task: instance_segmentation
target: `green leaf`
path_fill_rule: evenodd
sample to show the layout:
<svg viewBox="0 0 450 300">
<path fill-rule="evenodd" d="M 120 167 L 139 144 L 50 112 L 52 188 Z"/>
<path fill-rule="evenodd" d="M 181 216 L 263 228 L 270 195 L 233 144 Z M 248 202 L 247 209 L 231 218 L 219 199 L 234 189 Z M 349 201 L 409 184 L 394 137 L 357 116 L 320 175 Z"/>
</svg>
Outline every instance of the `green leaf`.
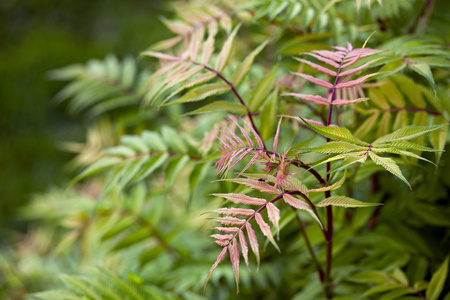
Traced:
<svg viewBox="0 0 450 300">
<path fill-rule="evenodd" d="M 437 271 L 433 274 L 428 287 L 426 291 L 426 296 L 427 300 L 437 300 L 442 291 L 448 274 L 449 256 L 447 256 L 447 257 L 440 266 Z"/>
<path fill-rule="evenodd" d="M 170 161 L 167 166 L 165 171 L 166 177 L 166 190 L 170 189 L 170 188 L 182 169 L 186 164 L 189 160 L 189 156 L 188 155 L 184 155 L 175 158 Z"/>
<path fill-rule="evenodd" d="M 51 300 L 53 299 L 58 300 L 62 299 L 69 300 L 80 300 L 80 295 L 76 293 L 70 291 L 64 290 L 51 290 L 47 291 L 31 294 L 31 296 L 34 297 L 45 300 Z"/>
<path fill-rule="evenodd" d="M 141 169 L 144 164 L 149 160 L 149 155 L 144 155 L 146 156 L 136 158 L 124 167 L 123 172 L 123 174 L 120 180 L 118 187 L 118 193 L 120 194 L 123 189 L 130 183 L 133 178 Z"/>
<path fill-rule="evenodd" d="M 295 149 L 297 150 L 311 152 L 309 151 L 323 153 L 325 154 L 330 153 L 348 153 L 356 151 L 366 150 L 368 148 L 345 142 L 330 142 L 323 145 L 316 147 L 301 149 Z"/>
<path fill-rule="evenodd" d="M 230 54 L 233 42 L 234 39 L 241 25 L 240 24 L 235 27 L 235 28 L 228 37 L 224 44 L 223 43 L 222 49 L 218 56 L 217 62 L 215 67 L 216 71 L 221 72 L 225 66 Z"/>
<path fill-rule="evenodd" d="M 105 157 L 90 166 L 72 180 L 69 184 L 69 186 L 70 186 L 81 180 L 98 172 L 104 169 L 117 164 L 123 161 L 119 158 L 115 157 Z"/>
<path fill-rule="evenodd" d="M 147 161 L 141 169 L 141 173 L 140 171 L 133 180 L 133 182 L 138 182 L 144 179 L 152 173 L 158 168 L 169 158 L 169 154 L 167 153 L 161 153 L 163 154 L 156 155 L 151 157 L 151 159 Z"/>
<path fill-rule="evenodd" d="M 185 142 L 183 137 L 176 130 L 172 128 L 167 126 L 163 126 L 161 130 L 161 131 L 163 138 L 173 151 L 175 151 L 181 153 L 187 153 L 188 149 L 188 147 Z"/>
<path fill-rule="evenodd" d="M 227 92 L 231 89 L 230 86 L 224 83 L 214 83 L 210 84 L 206 84 L 195 88 L 186 93 L 184 96 L 175 101 L 165 104 L 161 105 L 171 105 L 180 103 L 200 101 L 210 96 L 215 95 L 219 95 L 223 94 Z"/>
<path fill-rule="evenodd" d="M 249 108 L 251 112 L 257 111 L 266 99 L 267 96 L 274 86 L 276 78 L 276 74 L 278 69 L 278 65 L 266 76 L 265 76 L 261 79 L 253 90 L 253 91 L 248 104 Z"/>
<path fill-rule="evenodd" d="M 381 205 L 383 204 L 375 203 L 370 203 L 362 202 L 346 196 L 332 196 L 323 200 L 316 204 L 317 207 L 334 206 L 344 207 L 349 208 L 364 207 L 368 207 Z"/>
<path fill-rule="evenodd" d="M 411 186 L 409 183 L 403 175 L 400 169 L 396 163 L 395 162 L 395 161 L 390 158 L 387 158 L 381 157 L 377 155 L 370 151 L 369 154 L 370 158 L 374 161 L 376 165 L 380 165 L 388 171 L 399 178 L 407 184 L 410 188 L 411 190 Z"/>
<path fill-rule="evenodd" d="M 409 64 L 409 67 L 417 73 L 422 76 L 426 78 L 435 92 L 436 94 L 436 88 L 434 79 L 429 65 L 425 63 L 412 63 L 414 64 Z"/>
<path fill-rule="evenodd" d="M 265 120 L 261 124 L 261 136 L 263 140 L 267 140 L 274 135 L 275 129 L 276 118 L 277 108 L 278 100 L 277 102 L 278 91 L 276 88 L 269 96 L 267 100 L 262 109 L 261 116 L 261 120 Z"/>
<path fill-rule="evenodd" d="M 311 189 L 306 192 L 310 193 L 317 192 L 321 192 L 335 190 L 341 187 L 345 181 L 347 172 L 346 169 L 345 169 L 343 177 L 338 181 L 331 185 L 316 189 Z"/>
<path fill-rule="evenodd" d="M 324 136 L 333 140 L 335 140 L 353 143 L 361 145 L 368 145 L 368 144 L 354 137 L 353 135 L 347 128 L 334 126 L 329 127 L 325 126 L 319 126 L 308 123 L 307 121 L 302 118 L 301 118 L 306 125 L 313 130 L 318 133 Z"/>
<path fill-rule="evenodd" d="M 141 137 L 132 135 L 125 135 L 121 136 L 121 142 L 127 146 L 133 149 L 138 151 L 138 153 L 144 153 L 149 152 L 149 149 L 145 142 L 143 141 Z"/>
<path fill-rule="evenodd" d="M 92 287 L 87 279 L 79 277 L 64 275 L 60 275 L 60 277 L 68 287 L 70 287 L 76 290 L 77 292 L 94 300 L 101 300 L 102 296 Z"/>
<path fill-rule="evenodd" d="M 207 113 L 219 111 L 225 111 L 238 115 L 245 115 L 247 112 L 246 108 L 240 104 L 237 104 L 231 103 L 227 101 L 215 101 L 213 102 L 208 104 L 191 112 L 184 114 L 186 115 L 190 115 Z"/>
<path fill-rule="evenodd" d="M 409 140 L 427 133 L 438 129 L 448 125 L 449 124 L 442 124 L 438 125 L 418 126 L 413 125 L 407 126 L 398 130 L 397 130 L 390 134 L 380 137 L 371 144 L 379 144 L 389 142 L 405 140 Z"/>
<path fill-rule="evenodd" d="M 434 151 L 442 150 L 445 148 L 447 135 L 448 131 L 448 126 L 438 131 L 434 131 L 430 133 L 431 139 L 431 143 L 436 150 Z M 438 116 L 434 119 L 433 123 L 436 125 L 441 124 L 448 124 L 448 121 L 444 117 Z M 439 163 L 442 153 L 443 152 L 437 152 L 436 154 L 436 158 L 437 164 Z M 427 150 L 422 150 L 425 151 Z"/>
<path fill-rule="evenodd" d="M 231 81 L 234 86 L 237 87 L 242 81 L 248 73 L 250 71 L 251 67 L 253 64 L 254 59 L 262 50 L 269 42 L 271 40 L 269 39 L 265 41 L 248 55 L 244 60 L 242 63 L 240 63 L 238 67 L 234 73 L 233 73 Z"/>
<path fill-rule="evenodd" d="M 160 135 L 158 133 L 145 130 L 145 131 L 142 132 L 142 138 L 146 143 L 151 150 L 162 151 L 160 152 L 165 152 L 168 150 L 166 145 L 164 141 Z"/>
</svg>

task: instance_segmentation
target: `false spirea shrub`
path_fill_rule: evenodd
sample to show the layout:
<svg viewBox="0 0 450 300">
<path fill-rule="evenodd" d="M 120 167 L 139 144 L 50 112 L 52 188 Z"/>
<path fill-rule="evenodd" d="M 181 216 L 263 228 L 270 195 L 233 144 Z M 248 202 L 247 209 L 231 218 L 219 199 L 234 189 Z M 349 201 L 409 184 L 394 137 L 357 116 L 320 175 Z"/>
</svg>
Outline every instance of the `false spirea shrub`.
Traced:
<svg viewBox="0 0 450 300">
<path fill-rule="evenodd" d="M 87 109 L 95 115 L 113 111 L 117 115 L 125 107 L 140 103 L 142 109 L 163 111 L 177 105 L 189 109 L 183 117 L 194 122 L 206 114 L 224 112 L 228 114 L 202 133 L 205 137 L 200 141 L 183 131 L 183 125 L 176 128 L 166 125 L 134 135 L 122 135 L 120 146 L 109 148 L 73 181 L 78 181 L 104 170 L 108 175 L 98 198 L 102 199 L 113 193 L 122 193 L 129 187 L 157 174 L 158 170 L 163 170 L 168 192 L 183 169 L 189 171 L 190 201 L 196 201 L 194 196 L 198 186 L 206 184 L 208 170 L 215 167 L 217 187 L 238 187 L 231 192 L 218 189 L 210 195 L 216 199 L 224 199 L 223 206 L 207 212 L 214 231 L 210 236 L 219 247 L 217 258 L 207 274 L 206 283 L 224 259 L 229 256 L 238 292 L 241 260 L 251 269 L 252 252 L 259 268 L 264 238 L 280 252 L 284 252 L 276 240 L 283 240 L 283 211 L 293 211 L 325 296 L 330 300 L 335 294 L 356 295 L 347 290 L 336 291 L 337 285 L 333 280 L 334 239 L 343 227 L 335 228 L 336 211 L 352 220 L 353 208 L 372 209 L 364 218 L 373 227 L 383 206 L 384 199 L 371 196 L 378 190 L 378 174 L 386 171 L 399 189 L 412 190 L 418 185 L 414 169 L 423 168 L 419 161 L 437 165 L 446 143 L 448 115 L 444 92 L 437 85 L 431 70 L 448 66 L 447 53 L 437 41 L 427 38 L 399 37 L 382 45 L 379 32 L 369 39 L 370 32 L 361 32 L 362 40 L 353 37 L 354 43 L 346 42 L 343 38 L 352 39 L 336 21 L 329 24 L 327 20 L 340 20 L 338 10 L 330 9 L 334 2 L 322 10 L 306 1 L 259 1 L 258 6 L 227 2 L 223 7 L 208 4 L 196 10 L 182 4 L 177 8 L 178 19 L 163 21 L 176 36 L 152 46 L 141 54 L 143 59 L 157 59 L 158 65 L 151 74 L 142 71 L 129 59 L 120 62 L 110 55 L 104 62 L 92 61 L 86 68 L 74 67 L 53 72 L 56 79 L 69 79 L 75 81 L 61 92 L 62 99 L 74 96 L 70 105 L 79 110 Z M 445 260 L 428 284 L 422 279 L 410 283 L 399 267 L 388 273 L 354 268 L 348 277 L 356 282 L 373 284 L 363 294 L 368 297 L 381 293 L 395 291 L 400 296 L 410 294 L 426 299 L 437 299 L 443 288 L 448 266 Z M 304 45 L 304 41 L 326 38 L 326 43 L 316 50 Z M 315 226 L 319 230 L 321 242 L 312 243 L 309 229 Z M 394 10 L 402 8 L 401 0 L 386 4 Z M 375 10 L 380 19 L 387 17 L 380 11 Z M 360 9 L 361 1 L 356 1 L 355 11 Z M 328 38 L 330 28 L 335 35 Z M 435 154 L 435 163 L 429 153 Z"/>
</svg>

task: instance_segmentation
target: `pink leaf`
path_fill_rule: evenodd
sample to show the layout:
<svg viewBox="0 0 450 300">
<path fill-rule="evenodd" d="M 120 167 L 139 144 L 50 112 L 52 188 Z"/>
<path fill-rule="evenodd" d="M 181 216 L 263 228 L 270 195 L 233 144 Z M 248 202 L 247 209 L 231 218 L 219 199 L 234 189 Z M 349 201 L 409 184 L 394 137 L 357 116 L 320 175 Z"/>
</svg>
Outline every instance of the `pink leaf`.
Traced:
<svg viewBox="0 0 450 300">
<path fill-rule="evenodd" d="M 251 197 L 244 194 L 234 193 L 229 193 L 225 194 L 212 194 L 212 195 L 225 198 L 237 204 L 251 205 L 255 205 L 259 206 L 264 205 L 267 201 L 264 199 Z"/>
<path fill-rule="evenodd" d="M 245 225 L 247 232 L 247 233 L 249 240 L 250 246 L 252 250 L 256 257 L 257 263 L 257 268 L 259 269 L 260 260 L 259 251 L 259 246 L 256 235 L 250 223 L 248 221 Z"/>
<path fill-rule="evenodd" d="M 212 228 L 217 230 L 220 231 L 221 231 L 225 233 L 237 233 L 240 229 L 237 227 L 214 227 L 216 228 Z"/>
<path fill-rule="evenodd" d="M 213 234 L 209 236 L 218 240 L 225 241 L 229 241 L 235 236 L 231 234 Z"/>
<path fill-rule="evenodd" d="M 334 71 L 330 70 L 327 68 L 321 66 L 317 64 L 316 64 L 304 59 L 294 57 L 294 59 L 298 60 L 299 61 L 307 64 L 314 68 L 320 72 L 321 72 L 328 75 L 333 76 L 337 76 L 337 73 Z"/>
<path fill-rule="evenodd" d="M 226 247 L 224 247 L 221 252 L 218 256 L 215 263 L 214 263 L 209 272 L 204 286 L 204 291 L 206 288 L 206 286 L 209 279 L 212 273 L 216 268 L 221 261 L 225 258 L 228 248 Z"/>
<path fill-rule="evenodd" d="M 282 118 L 281 116 L 280 119 L 278 123 L 277 129 L 274 140 L 273 147 L 273 151 L 276 152 L 278 146 L 279 138 L 280 129 Z"/>
<path fill-rule="evenodd" d="M 307 101 L 320 105 L 329 105 L 329 101 L 325 98 L 321 96 L 317 95 L 313 95 L 296 93 L 286 93 L 282 95 L 289 95 L 297 97 L 306 101 Z"/>
<path fill-rule="evenodd" d="M 373 76 L 380 74 L 381 73 L 376 73 L 372 74 L 369 74 L 354 80 L 337 84 L 336 87 L 337 89 L 342 88 L 346 88 L 355 86 L 361 84 L 367 79 Z"/>
<path fill-rule="evenodd" d="M 255 211 L 251 209 L 239 208 L 219 208 L 221 209 L 217 209 L 210 211 L 213 212 L 225 215 L 238 216 L 249 216 L 253 215 Z"/>
<path fill-rule="evenodd" d="M 326 58 L 321 56 L 314 53 L 308 53 L 310 52 L 306 53 L 306 54 L 314 57 L 320 61 L 325 63 L 335 68 L 339 68 L 340 66 L 340 64 L 335 62 L 335 61 Z M 341 61 L 341 59 L 338 60 Z"/>
<path fill-rule="evenodd" d="M 236 124 L 246 140 L 249 147 L 253 147 L 253 142 L 251 138 L 245 130 L 245 129 L 240 126 L 235 119 L 232 119 L 232 121 Z"/>
<path fill-rule="evenodd" d="M 281 252 L 272 235 L 270 226 L 265 222 L 261 214 L 257 213 L 255 215 L 255 219 L 261 230 L 261 231 L 265 237 L 266 236 L 269 240 L 279 252 Z"/>
<path fill-rule="evenodd" d="M 236 135 L 236 133 L 229 128 L 227 126 L 227 128 L 229 132 L 229 133 L 233 139 L 237 141 L 241 147 L 246 147 L 245 143 L 244 142 L 240 137 Z"/>
<path fill-rule="evenodd" d="M 259 135 L 251 125 L 247 123 L 250 129 L 255 137 L 256 140 L 259 147 L 261 148 L 265 148 L 264 145 L 264 144 L 260 136 Z"/>
<path fill-rule="evenodd" d="M 227 226 L 229 226 L 243 225 L 247 222 L 245 220 L 234 217 L 230 217 L 226 216 L 228 217 L 212 218 L 212 220 Z"/>
<path fill-rule="evenodd" d="M 224 247 L 228 246 L 229 242 L 230 241 L 217 240 L 213 242 L 222 247 Z"/>
<path fill-rule="evenodd" d="M 250 167 L 257 162 L 257 161 L 260 156 L 262 151 L 260 149 L 258 152 L 257 150 L 255 154 L 249 162 L 241 171 L 238 176 L 238 177 L 243 173 Z M 251 150 L 250 148 L 249 150 Z"/>
<path fill-rule="evenodd" d="M 234 238 L 232 242 L 228 246 L 229 251 L 230 255 L 230 259 L 235 277 L 237 289 L 237 293 L 239 293 L 239 265 L 240 259 L 239 250 L 239 246 L 237 240 Z"/>
<path fill-rule="evenodd" d="M 319 218 L 309 207 L 305 202 L 301 200 L 296 198 L 289 194 L 283 194 L 283 198 L 287 204 L 288 204 L 295 208 L 306 211 L 307 212 L 318 222 L 320 227 L 323 229 L 323 227 L 322 223 Z"/>
<path fill-rule="evenodd" d="M 333 60 L 336 62 L 340 63 L 342 60 L 345 54 L 345 53 L 340 52 L 336 52 L 327 50 L 317 50 L 311 52 L 318 54 L 323 57 L 326 58 Z"/>
<path fill-rule="evenodd" d="M 310 119 L 303 118 L 305 119 L 303 120 L 305 120 L 309 123 L 317 126 L 325 126 L 322 122 Z M 294 119 L 301 123 L 301 124 L 305 124 L 305 122 L 301 119 L 298 117 L 293 117 L 293 119 Z M 329 125 L 332 126 L 337 126 L 335 125 Z"/>
<path fill-rule="evenodd" d="M 270 185 L 264 182 L 248 178 L 238 178 L 234 179 L 225 179 L 221 181 L 228 181 L 233 182 L 247 186 L 251 188 L 265 193 L 274 194 L 281 194 L 281 191 Z"/>
<path fill-rule="evenodd" d="M 333 101 L 333 105 L 343 105 L 357 103 L 369 100 L 369 98 L 359 98 L 357 99 L 351 100 L 337 99 Z"/>
<path fill-rule="evenodd" d="M 281 217 L 280 216 L 280 211 L 274 204 L 269 202 L 266 207 L 267 209 L 269 219 L 275 227 L 277 231 L 277 235 L 279 235 L 279 221 Z"/>
<path fill-rule="evenodd" d="M 314 77 L 309 75 L 298 72 L 292 72 L 292 73 L 305 79 L 317 85 L 328 88 L 333 88 L 333 85 L 330 83 L 320 79 Z"/>
<path fill-rule="evenodd" d="M 244 260 L 249 271 L 250 271 L 248 259 L 248 248 L 245 236 L 243 231 L 242 230 L 239 234 L 239 240 L 241 248 L 241 250 Z"/>
<path fill-rule="evenodd" d="M 381 58 L 375 59 L 368 62 L 360 66 L 353 69 L 348 70 L 340 73 L 339 76 L 345 76 L 354 74 L 360 71 L 369 65 L 379 60 L 385 58 L 383 57 Z"/>
<path fill-rule="evenodd" d="M 150 51 L 145 51 L 147 52 L 143 52 L 142 54 L 158 58 L 163 60 L 172 61 L 179 61 L 183 60 L 182 58 L 175 56 L 158 52 Z"/>
</svg>

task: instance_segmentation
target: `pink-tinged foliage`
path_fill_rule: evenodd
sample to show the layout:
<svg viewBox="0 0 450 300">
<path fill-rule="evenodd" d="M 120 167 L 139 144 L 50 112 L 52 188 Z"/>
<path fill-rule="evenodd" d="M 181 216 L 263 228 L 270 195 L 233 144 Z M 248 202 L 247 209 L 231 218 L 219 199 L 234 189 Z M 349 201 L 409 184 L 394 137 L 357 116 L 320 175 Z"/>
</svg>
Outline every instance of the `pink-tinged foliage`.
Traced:
<svg viewBox="0 0 450 300">
<path fill-rule="evenodd" d="M 234 235 L 230 234 L 213 234 L 209 236 L 218 240 L 224 241 L 228 241 L 234 237 Z"/>
<path fill-rule="evenodd" d="M 230 259 L 235 277 L 237 289 L 238 294 L 239 292 L 239 264 L 240 260 L 239 247 L 238 243 L 235 237 L 232 241 L 228 246 L 228 247 L 230 255 Z"/>
<path fill-rule="evenodd" d="M 298 72 L 294 72 L 292 73 L 303 78 L 315 84 L 329 89 L 333 88 L 333 85 L 330 83 L 320 79 L 313 77 L 313 76 Z"/>
<path fill-rule="evenodd" d="M 307 60 L 299 58 L 293 58 L 300 62 L 305 63 L 309 65 L 322 73 L 332 76 L 337 76 L 337 72 L 331 70 L 327 68 L 321 66 L 315 63 L 313 63 Z"/>
<path fill-rule="evenodd" d="M 251 209 L 239 208 L 222 208 L 211 211 L 217 213 L 229 216 L 249 216 L 253 215 L 255 211 Z"/>
<path fill-rule="evenodd" d="M 246 221 L 244 219 L 240 219 L 235 217 L 231 217 L 227 216 L 228 217 L 226 217 L 215 218 L 211 219 L 223 225 L 230 226 L 242 225 L 245 224 Z"/>
<path fill-rule="evenodd" d="M 329 82 L 309 75 L 301 73 L 294 73 L 294 74 L 307 80 L 312 83 L 329 89 L 329 95 L 333 95 L 333 98 L 327 99 L 317 95 L 311 95 L 296 93 L 290 93 L 287 95 L 292 95 L 315 104 L 322 105 L 343 105 L 367 100 L 363 96 L 359 98 L 355 97 L 348 92 L 337 92 L 342 89 L 351 88 L 359 86 L 367 79 L 380 73 L 372 73 L 353 80 L 343 79 L 344 76 L 349 76 L 357 73 L 382 58 L 375 59 L 365 63 L 358 67 L 352 69 L 344 70 L 353 65 L 362 58 L 382 52 L 381 50 L 366 48 L 367 39 L 362 48 L 353 49 L 353 45 L 347 42 L 347 47 L 342 47 L 338 46 L 334 47 L 334 51 L 324 50 L 313 51 L 304 54 L 309 55 L 324 63 L 329 65 L 336 69 L 336 71 L 329 69 L 312 62 L 299 58 L 294 59 L 309 65 L 324 74 L 334 78 Z M 354 97 L 348 98 L 342 97 L 349 95 Z M 343 98 L 336 98 L 338 94 Z M 336 82 L 332 85 L 330 82 Z"/>
<path fill-rule="evenodd" d="M 237 233 L 240 229 L 237 227 L 216 227 L 211 229 L 217 229 L 215 230 L 221 231 L 225 233 Z"/>
<path fill-rule="evenodd" d="M 254 230 L 249 222 L 248 221 L 245 225 L 245 229 L 246 228 L 250 246 L 252 250 L 256 257 L 257 263 L 257 268 L 259 268 L 260 261 L 259 250 L 259 244 Z"/>
<path fill-rule="evenodd" d="M 209 279 L 212 273 L 217 267 L 220 262 L 225 258 L 228 248 L 226 247 L 224 247 L 221 252 L 218 256 L 215 263 L 214 263 L 212 267 L 211 267 L 209 272 L 204 286 L 204 291 L 206 288 L 206 286 Z"/>
<path fill-rule="evenodd" d="M 280 117 L 277 127 L 276 133 L 274 138 L 273 147 L 273 151 L 276 152 L 278 147 L 279 137 L 280 133 L 280 129 L 281 125 L 282 117 Z"/>
<path fill-rule="evenodd" d="M 234 179 L 226 179 L 226 181 L 229 181 L 244 185 L 251 188 L 265 193 L 274 194 L 281 194 L 282 192 L 274 187 L 274 186 L 268 184 L 262 181 L 260 181 L 248 178 L 238 178 Z"/>
<path fill-rule="evenodd" d="M 264 236 L 266 236 L 269 240 L 279 252 L 281 252 L 272 235 L 271 229 L 269 225 L 265 222 L 261 214 L 260 213 L 256 213 L 255 215 L 255 219 L 262 232 Z"/>
<path fill-rule="evenodd" d="M 267 209 L 268 217 L 271 222 L 274 226 L 277 231 L 277 235 L 279 235 L 279 222 L 281 218 L 280 214 L 280 210 L 272 203 L 268 202 L 266 207 Z"/>
<path fill-rule="evenodd" d="M 356 86 L 361 84 L 366 80 L 371 77 L 380 74 L 378 73 L 372 73 L 374 74 L 369 74 L 354 80 L 342 83 L 338 83 L 336 86 L 337 89 L 344 88 L 346 88 Z"/>
<path fill-rule="evenodd" d="M 212 194 L 215 196 L 222 197 L 237 204 L 251 205 L 255 205 L 259 206 L 264 205 L 267 201 L 264 199 L 251 197 L 244 194 L 234 193 L 230 193 L 226 194 Z"/>
<path fill-rule="evenodd" d="M 248 259 L 248 248 L 245 236 L 243 232 L 240 232 L 239 236 L 239 240 L 241 248 L 241 250 L 244 260 L 249 271 L 250 271 Z"/>
</svg>

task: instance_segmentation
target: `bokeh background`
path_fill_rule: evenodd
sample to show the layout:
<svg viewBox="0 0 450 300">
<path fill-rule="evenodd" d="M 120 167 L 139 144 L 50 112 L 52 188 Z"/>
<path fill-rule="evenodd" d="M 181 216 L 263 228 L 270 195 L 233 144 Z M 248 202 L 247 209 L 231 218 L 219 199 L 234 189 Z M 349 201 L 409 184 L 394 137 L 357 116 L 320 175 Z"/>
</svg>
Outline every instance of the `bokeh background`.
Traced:
<svg viewBox="0 0 450 300">
<path fill-rule="evenodd" d="M 83 121 L 68 114 L 63 105 L 58 105 L 54 99 L 55 95 L 66 83 L 48 80 L 48 71 L 75 63 L 83 63 L 92 58 L 102 59 L 110 52 L 121 58 L 127 55 L 136 56 L 151 44 L 170 35 L 157 17 L 169 14 L 164 9 L 164 1 L 152 0 L 134 0 L 130 1 L 108 0 L 97 1 L 81 0 L 77 1 L 39 0 L 1 0 L 0 5 L 0 183 L 1 191 L 0 210 L 0 227 L 4 230 L 17 229 L 25 225 L 15 217 L 16 213 L 30 198 L 33 193 L 41 192 L 53 185 L 63 185 L 72 174 L 63 168 L 73 155 L 65 151 L 59 146 L 66 141 L 83 141 L 85 137 Z"/>
</svg>

